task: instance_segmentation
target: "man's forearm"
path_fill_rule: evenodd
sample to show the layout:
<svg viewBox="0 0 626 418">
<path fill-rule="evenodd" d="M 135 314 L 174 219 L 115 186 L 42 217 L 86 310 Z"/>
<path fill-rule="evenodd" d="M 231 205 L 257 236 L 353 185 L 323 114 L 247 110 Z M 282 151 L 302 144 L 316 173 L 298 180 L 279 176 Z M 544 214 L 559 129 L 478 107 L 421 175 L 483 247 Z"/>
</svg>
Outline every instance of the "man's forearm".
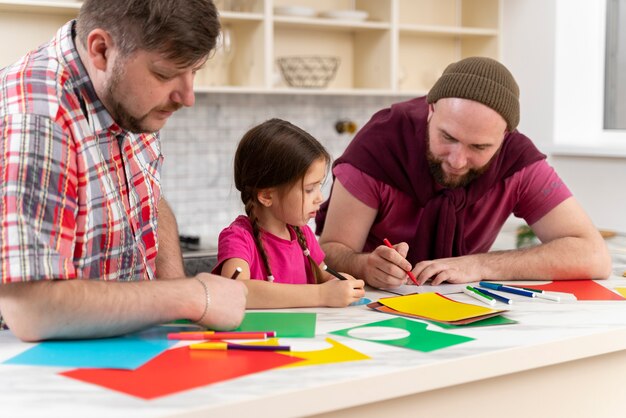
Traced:
<svg viewBox="0 0 626 418">
<path fill-rule="evenodd" d="M 326 256 L 325 262 L 336 270 L 348 273 L 359 279 L 365 279 L 366 264 L 367 258 L 367 254 L 363 253 L 358 253 L 343 244 L 334 242 L 328 242 L 320 244 Z"/>
<path fill-rule="evenodd" d="M 63 280 L 5 284 L 0 286 L 0 306 L 4 319 L 15 334 L 23 340 L 32 341 L 55 338 L 81 338 L 113 336 L 135 331 L 148 326 L 183 318 L 196 319 L 204 309 L 203 298 L 189 298 L 189 295 L 198 294 L 202 289 L 196 280 L 182 279 L 166 281 L 112 282 L 85 280 Z"/>
<path fill-rule="evenodd" d="M 603 243 L 591 243 L 582 239 L 573 237 L 566 237 L 533 247 L 517 250 L 494 252 L 466 257 L 474 259 L 470 263 L 480 269 L 482 278 L 492 280 L 515 280 L 540 279 L 549 280 L 572 279 L 604 279 L 610 275 L 611 267 L 610 257 Z"/>
<path fill-rule="evenodd" d="M 171 209 L 165 199 L 161 199 L 159 203 L 158 228 L 158 234 L 159 246 L 156 260 L 157 270 L 157 279 L 168 279 L 185 277 L 181 250 L 179 240 L 178 230 L 175 217 Z"/>
</svg>

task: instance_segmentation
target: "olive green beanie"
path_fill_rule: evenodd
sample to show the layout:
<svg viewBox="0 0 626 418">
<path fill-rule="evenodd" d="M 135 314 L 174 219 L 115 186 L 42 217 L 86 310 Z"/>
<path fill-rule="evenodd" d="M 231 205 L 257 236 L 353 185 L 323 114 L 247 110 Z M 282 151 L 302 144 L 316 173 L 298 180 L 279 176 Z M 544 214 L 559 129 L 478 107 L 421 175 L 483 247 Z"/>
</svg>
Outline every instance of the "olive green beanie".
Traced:
<svg viewBox="0 0 626 418">
<path fill-rule="evenodd" d="M 489 107 L 499 113 L 507 123 L 507 128 L 510 132 L 517 127 L 520 118 L 519 97 L 519 88 L 514 78 L 507 68 L 497 61 L 484 57 L 469 57 L 449 65 L 428 93 L 427 99 L 428 103 L 433 103 L 442 98 L 462 98 L 479 102 Z"/>
</svg>

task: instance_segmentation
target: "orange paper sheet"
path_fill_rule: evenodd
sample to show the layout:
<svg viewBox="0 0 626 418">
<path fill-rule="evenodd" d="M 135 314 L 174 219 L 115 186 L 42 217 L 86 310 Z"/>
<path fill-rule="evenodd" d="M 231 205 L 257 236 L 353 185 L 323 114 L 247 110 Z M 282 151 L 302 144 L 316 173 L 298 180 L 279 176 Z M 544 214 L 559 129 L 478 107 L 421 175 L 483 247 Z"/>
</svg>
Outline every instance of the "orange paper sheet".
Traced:
<svg viewBox="0 0 626 418">
<path fill-rule="evenodd" d="M 547 284 L 539 285 L 517 285 L 520 287 L 536 289 L 554 292 L 561 292 L 573 294 L 579 300 L 625 300 L 624 297 L 601 285 L 592 280 L 559 280 Z"/>
<path fill-rule="evenodd" d="M 435 321 L 457 321 L 466 319 L 505 311 L 465 303 L 457 302 L 447 298 L 437 293 L 425 293 L 421 294 L 414 294 L 380 299 L 378 302 L 397 311 L 419 316 L 425 318 L 429 318 Z"/>
</svg>

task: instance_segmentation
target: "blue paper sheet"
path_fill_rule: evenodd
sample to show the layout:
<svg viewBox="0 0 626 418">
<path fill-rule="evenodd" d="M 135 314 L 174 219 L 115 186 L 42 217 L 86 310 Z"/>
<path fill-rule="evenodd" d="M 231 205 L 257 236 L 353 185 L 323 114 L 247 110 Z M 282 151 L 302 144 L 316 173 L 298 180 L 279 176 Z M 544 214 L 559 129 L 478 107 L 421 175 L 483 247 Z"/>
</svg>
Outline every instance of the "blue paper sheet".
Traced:
<svg viewBox="0 0 626 418">
<path fill-rule="evenodd" d="M 176 343 L 176 341 L 167 341 L 167 332 L 174 332 L 171 328 L 166 329 L 159 327 L 141 333 L 112 338 L 77 340 L 69 340 L 49 341 L 38 343 L 26 351 L 3 362 L 5 364 L 84 368 L 109 368 L 133 370 L 143 365 Z"/>
</svg>

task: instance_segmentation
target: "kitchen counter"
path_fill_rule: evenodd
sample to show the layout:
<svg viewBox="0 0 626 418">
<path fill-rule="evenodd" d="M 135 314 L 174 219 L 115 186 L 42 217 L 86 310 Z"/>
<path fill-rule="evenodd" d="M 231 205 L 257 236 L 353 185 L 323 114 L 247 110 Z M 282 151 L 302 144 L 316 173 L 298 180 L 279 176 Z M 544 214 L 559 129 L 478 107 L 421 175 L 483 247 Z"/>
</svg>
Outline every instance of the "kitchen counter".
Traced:
<svg viewBox="0 0 626 418">
<path fill-rule="evenodd" d="M 429 329 L 472 337 L 472 341 L 427 353 L 327 334 L 331 331 L 394 317 L 359 306 L 345 308 L 292 309 L 288 312 L 317 312 L 317 341 L 330 337 L 370 356 L 371 360 L 268 371 L 147 401 L 59 376 L 59 369 L 41 367 L 0 365 L 0 404 L 6 417 L 102 417 L 121 416 L 144 417 L 289 417 L 300 416 L 339 417 L 421 416 L 508 417 L 622 417 L 626 391 L 626 301 L 566 301 L 559 303 L 519 298 L 505 316 L 518 322 L 517 324 L 444 330 L 435 325 L 428 325 Z M 610 279 L 599 283 L 609 288 L 626 287 L 626 278 L 620 276 L 626 267 L 626 239 L 619 237 L 611 241 L 615 272 Z M 0 332 L 0 362 L 31 346 L 20 342 L 8 331 Z M 388 296 L 385 292 L 370 289 L 367 296 L 372 299 Z M 453 295 L 456 300 L 471 302 L 465 294 Z"/>
<path fill-rule="evenodd" d="M 183 250 L 183 263 L 186 275 L 189 277 L 193 276 L 201 272 L 211 272 L 211 271 L 217 262 L 217 249 L 199 249 L 197 250 Z"/>
</svg>

